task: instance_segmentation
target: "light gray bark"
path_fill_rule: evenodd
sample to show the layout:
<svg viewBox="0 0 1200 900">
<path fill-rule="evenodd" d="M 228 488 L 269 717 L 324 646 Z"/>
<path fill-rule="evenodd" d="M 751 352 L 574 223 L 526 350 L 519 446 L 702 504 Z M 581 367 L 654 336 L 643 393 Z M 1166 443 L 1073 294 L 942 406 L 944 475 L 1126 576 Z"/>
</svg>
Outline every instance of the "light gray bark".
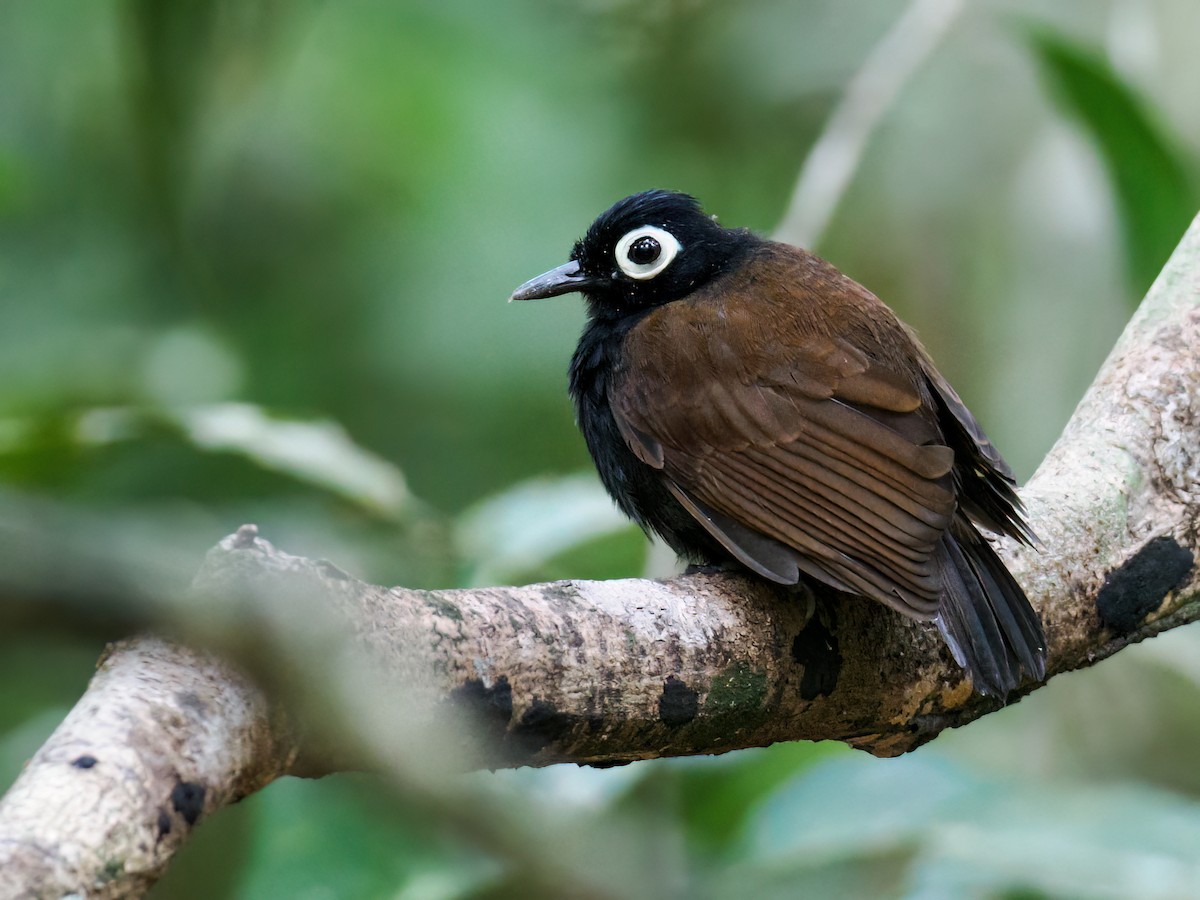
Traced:
<svg viewBox="0 0 1200 900">
<path fill-rule="evenodd" d="M 0 803 L 0 898 L 74 896 L 113 898 L 139 895 L 155 881 L 201 817 L 269 783 L 290 767 L 295 747 L 281 736 L 263 695 L 227 666 L 206 655 L 148 636 L 115 646 L 100 663 L 84 697 L 35 756 Z"/>
</svg>

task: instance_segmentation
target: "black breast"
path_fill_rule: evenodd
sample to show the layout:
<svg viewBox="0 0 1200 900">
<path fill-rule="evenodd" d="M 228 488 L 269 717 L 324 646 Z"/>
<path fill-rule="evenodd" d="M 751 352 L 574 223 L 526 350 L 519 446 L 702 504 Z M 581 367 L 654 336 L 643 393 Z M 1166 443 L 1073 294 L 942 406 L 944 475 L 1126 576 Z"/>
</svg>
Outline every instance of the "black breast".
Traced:
<svg viewBox="0 0 1200 900">
<path fill-rule="evenodd" d="M 617 321 L 592 320 L 586 326 L 571 362 L 569 376 L 569 391 L 575 406 L 577 422 L 604 486 L 619 508 L 648 534 L 655 531 L 679 555 L 690 562 L 701 563 L 716 562 L 729 556 L 674 498 L 666 488 L 661 472 L 640 461 L 628 447 L 618 429 L 608 399 L 609 384 L 622 368 L 622 338 L 641 317 L 628 317 Z"/>
</svg>

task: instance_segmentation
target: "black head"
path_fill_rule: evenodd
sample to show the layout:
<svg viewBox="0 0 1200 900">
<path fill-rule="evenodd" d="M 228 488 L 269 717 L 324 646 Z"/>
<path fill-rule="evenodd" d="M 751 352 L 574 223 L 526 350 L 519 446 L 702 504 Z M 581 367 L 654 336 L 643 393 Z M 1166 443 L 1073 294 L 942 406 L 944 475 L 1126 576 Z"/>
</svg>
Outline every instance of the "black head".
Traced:
<svg viewBox="0 0 1200 900">
<path fill-rule="evenodd" d="M 574 247 L 569 262 L 523 284 L 512 294 L 512 300 L 541 299 L 577 291 L 585 293 L 592 316 L 608 318 L 625 316 L 684 297 L 733 266 L 761 240 L 744 229 L 725 229 L 704 213 L 696 199 L 686 194 L 662 190 L 651 190 L 623 198 L 598 217 Z"/>
</svg>

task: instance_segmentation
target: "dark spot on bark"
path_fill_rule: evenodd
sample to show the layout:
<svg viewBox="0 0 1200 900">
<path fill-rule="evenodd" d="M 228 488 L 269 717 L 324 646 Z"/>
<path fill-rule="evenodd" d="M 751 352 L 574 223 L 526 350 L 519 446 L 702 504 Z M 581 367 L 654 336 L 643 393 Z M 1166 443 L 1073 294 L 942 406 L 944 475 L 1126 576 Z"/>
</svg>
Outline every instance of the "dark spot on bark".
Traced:
<svg viewBox="0 0 1200 900">
<path fill-rule="evenodd" d="M 765 672 L 753 668 L 740 661 L 718 674 L 711 684 L 705 700 L 705 714 L 717 715 L 727 713 L 738 715 L 747 715 L 753 710 L 760 710 L 766 700 L 767 688 L 767 681 Z"/>
<path fill-rule="evenodd" d="M 316 565 L 322 575 L 332 580 L 345 581 L 350 581 L 354 578 L 328 560 L 321 559 L 316 561 Z"/>
<path fill-rule="evenodd" d="M 72 761 L 71 765 L 77 768 L 84 769 L 89 769 L 95 766 L 99 762 L 94 756 L 88 755 L 81 755 Z"/>
<path fill-rule="evenodd" d="M 438 614 L 456 621 L 462 621 L 462 614 L 460 610 L 456 605 L 435 592 L 426 591 L 420 594 L 427 607 L 433 610 Z"/>
<path fill-rule="evenodd" d="M 536 697 L 522 715 L 519 721 L 513 729 L 511 735 L 518 753 L 524 756 L 531 756 L 550 744 L 555 742 L 566 736 L 573 729 L 577 717 L 559 711 L 552 703 Z"/>
<path fill-rule="evenodd" d="M 692 722 L 686 733 L 686 741 L 680 745 L 700 752 L 711 753 L 728 747 L 735 743 L 737 735 L 758 728 L 766 719 L 770 688 L 766 672 L 739 661 L 714 676 L 704 696 L 700 715 Z"/>
<path fill-rule="evenodd" d="M 695 718 L 699 710 L 699 694 L 674 676 L 668 676 L 659 700 L 659 715 L 664 724 L 673 728 L 687 724 Z"/>
<path fill-rule="evenodd" d="M 791 656 L 803 669 L 799 688 L 802 699 L 809 700 L 832 693 L 836 687 L 843 661 L 836 636 L 823 620 L 828 617 L 831 625 L 836 624 L 833 611 L 827 608 L 822 615 L 815 615 L 793 640 Z"/>
<path fill-rule="evenodd" d="M 161 841 L 163 837 L 170 833 L 172 829 L 172 822 L 171 817 L 165 809 L 160 807 L 157 818 L 157 837 L 156 842 Z"/>
<path fill-rule="evenodd" d="M 193 710 L 197 713 L 202 715 L 207 712 L 207 704 L 195 693 L 191 691 L 181 691 L 176 694 L 176 701 L 184 708 Z"/>
<path fill-rule="evenodd" d="M 471 718 L 483 737 L 491 737 L 498 740 L 502 739 L 507 730 L 513 714 L 512 689 L 506 676 L 502 676 L 489 688 L 480 679 L 469 679 L 452 691 L 450 697 L 452 703 L 462 709 L 467 716 Z"/>
<path fill-rule="evenodd" d="M 1121 566 L 1109 572 L 1097 596 L 1096 604 L 1100 620 L 1106 627 L 1123 634 L 1133 631 L 1147 615 L 1159 607 L 1168 593 L 1182 584 L 1191 572 L 1194 562 L 1193 554 L 1181 546 L 1171 537 L 1165 536 L 1152 540 Z"/>
<path fill-rule="evenodd" d="M 547 602 L 570 604 L 576 603 L 578 599 L 578 592 L 573 582 L 569 581 L 553 582 L 547 584 L 539 585 L 541 595 Z"/>
<path fill-rule="evenodd" d="M 172 805 L 175 811 L 182 816 L 186 823 L 191 826 L 197 822 L 202 812 L 206 791 L 205 787 L 199 783 L 185 782 L 178 782 L 172 791 L 171 796 Z"/>
</svg>

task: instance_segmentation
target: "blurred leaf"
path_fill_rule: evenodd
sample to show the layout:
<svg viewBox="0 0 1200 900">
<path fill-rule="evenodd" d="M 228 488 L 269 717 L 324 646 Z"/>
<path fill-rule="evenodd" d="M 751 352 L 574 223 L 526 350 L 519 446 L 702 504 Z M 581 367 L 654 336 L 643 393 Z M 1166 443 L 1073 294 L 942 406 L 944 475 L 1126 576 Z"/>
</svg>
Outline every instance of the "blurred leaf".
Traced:
<svg viewBox="0 0 1200 900">
<path fill-rule="evenodd" d="M 891 890 L 864 895 L 886 897 L 1028 896 L 1087 898 L 1160 898 L 1191 896 L 1200 876 L 1193 848 L 1200 839 L 1200 805 L 1145 786 L 1075 784 L 1068 782 L 1013 781 L 983 777 L 963 769 L 934 752 L 924 751 L 896 760 L 878 760 L 857 756 L 821 765 L 782 788 L 764 804 L 749 833 L 747 878 L 761 868 L 774 878 L 791 868 L 799 885 L 812 873 L 820 874 L 849 861 L 891 869 L 906 853 L 912 858 L 906 872 L 894 873 Z"/>
<path fill-rule="evenodd" d="M 22 633 L 8 633 L 0 637 L 0 694 L 0 732 L 28 719 L 46 706 L 59 707 L 73 703 L 95 672 L 96 661 L 102 649 L 102 645 L 52 633 L 27 630 Z M 5 494 L 6 514 L 12 514 L 12 496 Z M 11 534 L 0 527 L 5 542 L 11 541 Z M 4 773 L 0 772 L 0 784 Z"/>
<path fill-rule="evenodd" d="M 1200 664 L 1200 629 L 1191 626 L 1172 630 L 1122 652 L 1118 657 L 1085 671 L 1067 674 L 1020 703 L 967 729 L 958 729 L 938 739 L 937 749 L 977 768 L 1016 777 L 1072 778 L 1106 782 L 1131 778 L 1195 797 L 1200 796 L 1200 770 L 1196 765 L 1194 749 L 1200 742 Z"/>
<path fill-rule="evenodd" d="M 709 757 L 696 757 L 658 761 L 641 769 L 641 782 L 673 779 L 679 798 L 679 814 L 688 837 L 701 857 L 707 858 L 731 848 L 742 836 L 743 828 L 754 810 L 781 785 L 797 777 L 813 766 L 835 754 L 849 754 L 846 745 L 830 742 L 817 743 L 801 741 L 775 744 L 769 747 Z M 636 786 L 630 793 L 635 798 L 639 792 Z"/>
<path fill-rule="evenodd" d="M 547 560 L 536 568 L 516 575 L 514 581 L 526 583 L 577 579 L 599 580 L 634 577 L 657 577 L 647 574 L 645 566 L 650 545 L 643 533 L 630 522 L 626 522 L 624 527 L 573 546 Z M 658 577 L 669 577 L 676 570 L 672 567 Z"/>
<path fill-rule="evenodd" d="M 1025 32 L 1050 88 L 1062 106 L 1080 122 L 1097 146 L 1112 184 L 1121 223 L 1127 266 L 1133 295 L 1139 302 L 1200 207 L 1200 194 L 1192 173 L 1194 161 L 1186 157 L 1148 104 L 1097 53 L 1062 36 L 1036 26 Z"/>
<path fill-rule="evenodd" d="M 528 480 L 482 502 L 464 514 L 458 527 L 458 543 L 466 559 L 474 562 L 475 568 L 470 577 L 470 584 L 497 584 L 543 566 L 550 559 L 588 542 L 633 527 L 617 509 L 595 476 L 589 473 L 555 478 L 539 478 Z"/>
<path fill-rule="evenodd" d="M 6 791 L 20 774 L 26 764 L 52 733 L 61 723 L 67 712 L 69 707 L 46 706 L 19 726 L 8 731 L 0 733 L 0 792 Z"/>
<path fill-rule="evenodd" d="M 185 408 L 169 414 L 183 429 L 186 435 L 202 449 L 241 453 L 264 467 L 278 470 L 333 491 L 380 514 L 400 518 L 410 511 L 413 501 L 403 475 L 397 467 L 357 445 L 339 424 L 326 420 L 287 420 L 273 417 L 252 404 L 225 403 L 208 406 Z"/>
<path fill-rule="evenodd" d="M 326 489 L 380 516 L 401 520 L 411 513 L 417 501 L 412 497 L 403 474 L 396 466 L 356 444 L 340 425 L 328 420 L 299 420 L 274 417 L 258 406 L 245 403 L 220 403 L 155 409 L 128 407 L 95 408 L 79 413 L 67 437 L 79 446 L 100 446 L 141 439 L 158 427 L 166 426 L 203 451 L 241 455 L 259 466 Z M 15 453 L 28 441 L 48 430 L 45 424 L 19 420 L 0 421 L 0 452 Z"/>
<path fill-rule="evenodd" d="M 0 219 L 10 214 L 15 213 L 26 199 L 28 173 L 19 159 L 4 147 L 0 147 Z"/>
<path fill-rule="evenodd" d="M 736 864 L 715 873 L 706 881 L 698 896 L 711 900 L 746 897 L 756 900 L 794 900 L 798 898 L 836 898 L 840 900 L 884 900 L 888 898 L 905 896 L 898 886 L 903 884 L 913 855 L 911 847 L 881 853 L 865 852 L 860 856 L 817 863 L 799 868 L 793 865 L 764 863 L 750 865 Z M 964 895 L 933 895 L 927 900 L 941 900 Z"/>
<path fill-rule="evenodd" d="M 239 804 L 252 813 L 256 821 L 246 853 L 242 877 L 235 897 L 259 900 L 331 900 L 338 897 L 365 900 L 401 897 L 449 900 L 493 879 L 498 868 L 486 858 L 461 849 L 431 833 L 427 822 L 407 821 L 388 797 L 381 796 L 372 778 L 364 776 L 336 776 L 314 781 L 285 778 Z M 220 818 L 209 824 L 220 829 Z"/>
<path fill-rule="evenodd" d="M 929 827 L 961 808 L 969 799 L 987 791 L 986 784 L 944 760 L 924 753 L 897 760 L 876 760 L 861 755 L 828 762 L 782 786 L 760 808 L 746 837 L 763 858 L 789 857 L 798 863 L 819 864 L 849 855 L 893 852 L 920 841 Z"/>
</svg>

